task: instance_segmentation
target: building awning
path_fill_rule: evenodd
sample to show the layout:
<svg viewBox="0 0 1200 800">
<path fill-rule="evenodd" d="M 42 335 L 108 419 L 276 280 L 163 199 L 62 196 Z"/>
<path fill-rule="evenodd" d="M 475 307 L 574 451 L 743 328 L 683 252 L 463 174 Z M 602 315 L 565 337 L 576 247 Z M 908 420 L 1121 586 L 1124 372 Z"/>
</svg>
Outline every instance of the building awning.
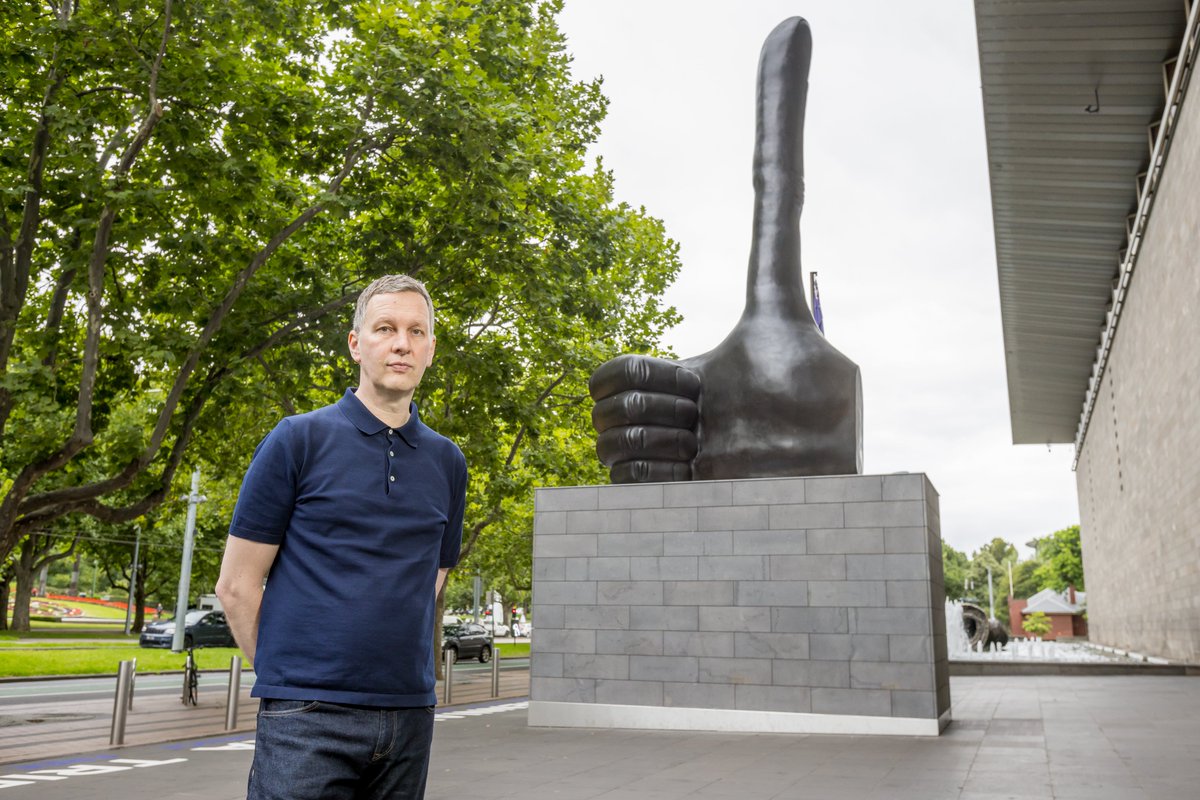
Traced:
<svg viewBox="0 0 1200 800">
<path fill-rule="evenodd" d="M 1137 209 L 1139 174 L 1146 170 L 1154 140 L 1150 127 L 1162 117 L 1169 80 L 1164 80 L 1164 62 L 1178 55 L 1189 12 L 1184 0 L 976 0 L 975 6 L 1012 432 L 1014 444 L 1074 442 L 1127 238 L 1128 217 Z"/>
</svg>

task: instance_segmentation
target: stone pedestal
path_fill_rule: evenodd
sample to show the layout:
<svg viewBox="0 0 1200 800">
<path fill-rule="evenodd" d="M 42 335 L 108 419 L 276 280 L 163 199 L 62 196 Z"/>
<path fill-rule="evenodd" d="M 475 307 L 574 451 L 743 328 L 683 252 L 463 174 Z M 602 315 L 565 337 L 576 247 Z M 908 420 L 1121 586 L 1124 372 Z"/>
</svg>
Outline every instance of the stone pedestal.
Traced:
<svg viewBox="0 0 1200 800">
<path fill-rule="evenodd" d="M 937 735 L 949 721 L 950 697 L 937 493 L 923 474 L 741 480 L 538 489 L 536 496 L 530 725 L 549 726 L 864 734 Z"/>
</svg>

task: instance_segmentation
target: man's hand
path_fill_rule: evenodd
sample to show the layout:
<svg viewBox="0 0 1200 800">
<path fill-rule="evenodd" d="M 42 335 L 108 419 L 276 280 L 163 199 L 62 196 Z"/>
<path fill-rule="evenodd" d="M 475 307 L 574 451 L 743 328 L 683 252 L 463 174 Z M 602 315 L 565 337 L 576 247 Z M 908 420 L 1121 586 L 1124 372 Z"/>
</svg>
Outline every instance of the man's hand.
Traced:
<svg viewBox="0 0 1200 800">
<path fill-rule="evenodd" d="M 593 422 L 598 432 L 597 451 L 615 483 L 857 473 L 862 471 L 862 404 L 859 368 L 827 342 L 815 324 L 803 293 L 799 228 L 804 192 L 803 129 L 812 38 L 805 20 L 792 18 L 780 24 L 766 40 L 760 57 L 757 108 L 758 125 L 754 161 L 755 210 L 745 309 L 735 328 L 714 351 L 679 362 L 637 355 L 623 355 L 602 365 L 593 375 L 589 387 L 594 400 Z"/>
</svg>

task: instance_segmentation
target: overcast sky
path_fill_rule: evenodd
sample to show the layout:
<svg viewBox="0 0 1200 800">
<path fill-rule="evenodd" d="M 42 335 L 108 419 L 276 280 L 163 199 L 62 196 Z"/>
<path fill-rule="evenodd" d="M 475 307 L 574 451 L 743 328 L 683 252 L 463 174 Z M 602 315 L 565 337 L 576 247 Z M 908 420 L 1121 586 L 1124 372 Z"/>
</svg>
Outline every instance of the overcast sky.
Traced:
<svg viewBox="0 0 1200 800">
<path fill-rule="evenodd" d="M 804 272 L 818 271 L 827 337 L 863 371 L 866 473 L 926 472 L 941 497 L 942 538 L 968 554 L 997 535 L 1018 545 L 1078 521 L 1072 445 L 1013 446 L 1011 440 L 973 10 L 967 0 L 818 0 L 806 3 L 771 0 L 567 0 L 560 19 L 579 80 L 602 76 L 611 107 L 595 152 L 615 174 L 617 197 L 661 218 L 681 248 L 682 271 L 668 297 L 685 319 L 665 340 L 682 358 L 706 352 L 722 340 L 739 318 L 749 247 L 753 194 L 751 180 L 757 59 L 764 38 L 784 18 L 801 15 L 810 22 L 814 42 L 805 136 L 806 193 L 801 227 Z"/>
</svg>

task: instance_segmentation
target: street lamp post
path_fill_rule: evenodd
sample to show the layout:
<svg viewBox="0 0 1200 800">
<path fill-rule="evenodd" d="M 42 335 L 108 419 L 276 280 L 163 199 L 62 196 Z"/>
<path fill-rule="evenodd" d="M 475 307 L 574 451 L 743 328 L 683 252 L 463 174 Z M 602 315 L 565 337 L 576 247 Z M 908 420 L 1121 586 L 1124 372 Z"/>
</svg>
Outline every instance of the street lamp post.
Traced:
<svg viewBox="0 0 1200 800">
<path fill-rule="evenodd" d="M 185 624 L 190 588 L 190 580 L 197 509 L 198 505 L 207 499 L 199 493 L 200 471 L 197 467 L 193 473 L 190 493 L 184 497 L 188 502 L 188 509 L 185 530 L 185 537 L 176 607 L 175 626 L 172 642 L 172 651 L 179 653 L 184 649 Z"/>
</svg>

